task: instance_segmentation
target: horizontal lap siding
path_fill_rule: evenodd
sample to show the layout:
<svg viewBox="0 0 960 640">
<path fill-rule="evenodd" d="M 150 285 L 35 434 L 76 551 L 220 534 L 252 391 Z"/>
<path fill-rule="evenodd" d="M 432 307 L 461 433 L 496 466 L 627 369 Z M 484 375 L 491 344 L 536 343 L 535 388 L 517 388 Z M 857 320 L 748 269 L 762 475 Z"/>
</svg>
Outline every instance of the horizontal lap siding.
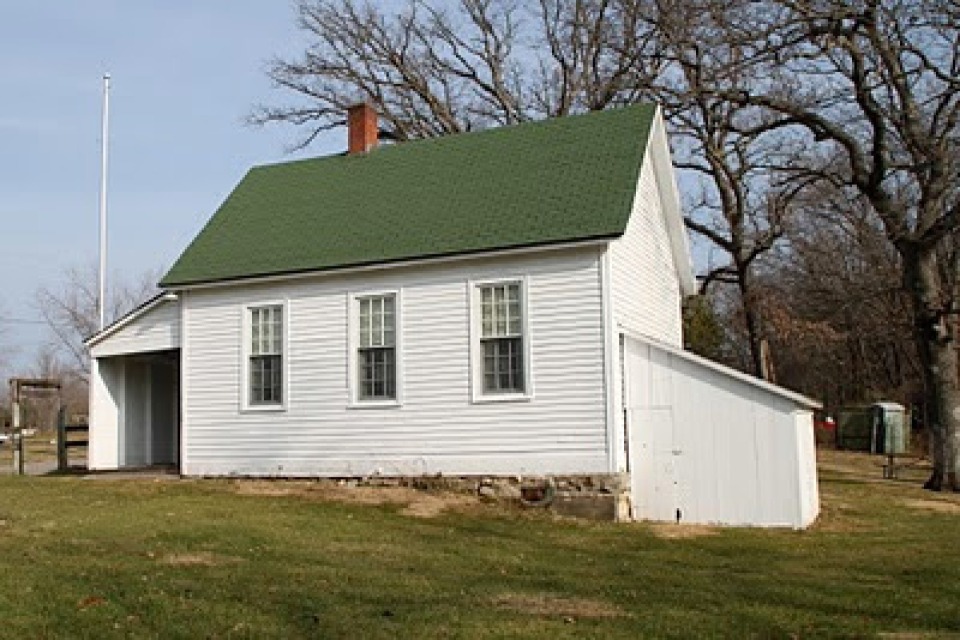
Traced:
<svg viewBox="0 0 960 640">
<path fill-rule="evenodd" d="M 597 251 L 579 250 L 497 260 L 485 260 L 255 286 L 240 286 L 187 294 L 186 326 L 185 474 L 333 475 L 446 473 L 557 473 L 604 471 L 606 454 L 603 385 L 603 334 Z M 470 403 L 468 279 L 527 276 L 534 399 L 527 402 L 476 404 Z M 349 293 L 401 287 L 403 385 L 402 408 L 347 408 L 347 301 Z M 242 308 L 247 304 L 276 299 L 288 299 L 289 329 L 289 399 L 285 412 L 256 413 L 240 411 Z"/>
<path fill-rule="evenodd" d="M 180 303 L 175 301 L 163 301 L 155 307 L 116 331 L 91 348 L 91 354 L 95 357 L 101 357 L 175 349 L 180 347 Z"/>
<path fill-rule="evenodd" d="M 682 342 L 681 303 L 680 286 L 662 208 L 653 159 L 649 151 L 640 173 L 632 214 L 624 235 L 611 244 L 612 296 L 615 322 L 634 333 L 654 338 L 671 345 L 680 346 Z"/>
</svg>

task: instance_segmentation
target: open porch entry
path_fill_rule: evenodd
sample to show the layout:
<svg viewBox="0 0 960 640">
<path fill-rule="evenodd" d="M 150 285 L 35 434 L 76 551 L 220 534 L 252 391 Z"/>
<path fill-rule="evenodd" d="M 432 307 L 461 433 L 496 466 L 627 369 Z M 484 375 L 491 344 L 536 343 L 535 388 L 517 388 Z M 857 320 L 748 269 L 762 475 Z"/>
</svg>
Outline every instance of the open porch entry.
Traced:
<svg viewBox="0 0 960 640">
<path fill-rule="evenodd" d="M 97 358 L 93 360 L 91 383 L 92 409 L 96 419 L 90 434 L 90 469 L 125 469 L 161 466 L 179 467 L 180 427 L 179 404 L 180 349 L 168 350 Z"/>
</svg>

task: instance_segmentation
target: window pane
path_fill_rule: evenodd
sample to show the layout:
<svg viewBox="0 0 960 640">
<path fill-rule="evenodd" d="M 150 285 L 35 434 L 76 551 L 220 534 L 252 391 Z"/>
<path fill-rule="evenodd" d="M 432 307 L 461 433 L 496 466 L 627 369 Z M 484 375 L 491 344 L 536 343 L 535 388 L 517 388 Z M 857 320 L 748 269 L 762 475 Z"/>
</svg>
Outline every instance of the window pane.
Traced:
<svg viewBox="0 0 960 640">
<path fill-rule="evenodd" d="M 370 330 L 369 300 L 360 300 L 359 315 L 359 346 L 364 347 L 370 346 L 370 338 L 369 334 Z"/>
<path fill-rule="evenodd" d="M 281 306 L 273 306 L 250 309 L 250 355 L 278 354 L 282 353 L 283 345 L 283 312 Z"/>
<path fill-rule="evenodd" d="M 358 392 L 359 398 L 363 399 L 371 397 L 373 392 L 372 385 L 372 373 L 371 369 L 372 355 L 370 351 L 364 350 L 359 352 L 358 365 L 358 381 L 359 385 Z"/>
<path fill-rule="evenodd" d="M 483 377 L 484 391 L 492 393 L 508 392 L 524 392 L 524 385 L 522 348 L 522 342 L 520 338 L 500 338 L 484 340 L 482 345 L 483 357 Z"/>
<path fill-rule="evenodd" d="M 494 335 L 501 336 L 506 334 L 506 320 L 504 302 L 504 290 L 502 286 L 498 286 L 493 288 L 494 296 Z"/>
<path fill-rule="evenodd" d="M 383 329 L 382 346 L 393 346 L 395 338 L 395 326 L 393 316 L 385 315 L 383 321 Z"/>
<path fill-rule="evenodd" d="M 260 315 L 261 321 L 261 326 L 259 352 L 263 354 L 269 353 L 269 349 L 271 338 L 272 325 L 269 321 L 269 314 L 265 312 Z"/>
<path fill-rule="evenodd" d="M 482 288 L 482 307 L 483 329 L 483 336 L 487 337 L 491 337 L 495 335 L 495 330 L 494 323 L 495 313 L 493 287 L 488 286 Z"/>
<path fill-rule="evenodd" d="M 521 283 L 514 282 L 480 287 L 480 302 L 482 378 L 483 391 L 490 393 L 510 393 L 523 392 L 525 387 L 522 343 L 524 327 L 523 322 L 523 308 L 521 300 Z"/>
<path fill-rule="evenodd" d="M 382 345 L 382 317 L 380 305 L 374 304 L 372 308 L 371 329 L 372 333 L 370 342 L 371 346 L 378 346 Z"/>
<path fill-rule="evenodd" d="M 358 400 L 379 399 L 392 399 L 396 397 L 396 358 L 395 354 L 397 309 L 395 295 L 386 295 L 363 298 L 359 300 L 359 313 L 360 338 L 358 342 L 357 363 L 357 396 Z"/>
<path fill-rule="evenodd" d="M 364 298 L 359 299 L 359 335 L 358 347 L 363 348 L 370 347 L 391 346 L 395 345 L 396 311 L 396 304 L 395 295 Z"/>
<path fill-rule="evenodd" d="M 278 404 L 282 402 L 282 362 L 283 340 L 283 306 L 275 305 L 268 307 L 251 308 L 250 313 L 250 343 L 248 400 L 250 404 Z"/>
<path fill-rule="evenodd" d="M 519 284 L 510 284 L 507 289 L 507 310 L 509 318 L 508 335 L 515 336 L 521 335 L 522 331 L 522 317 L 520 295 L 520 288 Z"/>
<path fill-rule="evenodd" d="M 391 348 L 372 348 L 360 350 L 358 354 L 358 398 L 362 400 L 371 399 L 394 399 L 396 395 L 396 369 L 395 350 Z"/>
<path fill-rule="evenodd" d="M 282 307 L 274 307 L 273 312 L 272 331 L 273 341 L 271 347 L 272 351 L 271 352 L 275 354 L 281 354 L 283 349 L 282 316 Z"/>
<path fill-rule="evenodd" d="M 521 336 L 523 331 L 522 308 L 520 297 L 520 286 L 517 282 L 512 284 L 483 286 L 480 290 L 480 311 L 481 337 L 486 338 L 514 336 Z"/>
<path fill-rule="evenodd" d="M 509 322 L 508 333 L 512 336 L 519 336 L 522 331 L 521 313 L 519 303 L 512 303 L 508 306 Z"/>
<path fill-rule="evenodd" d="M 249 400 L 250 404 L 278 404 L 282 402 L 282 358 L 278 355 L 270 356 L 255 356 L 250 359 L 250 385 Z"/>
<path fill-rule="evenodd" d="M 270 360 L 272 369 L 271 386 L 271 401 L 278 403 L 282 402 L 282 379 L 281 356 L 271 356 Z"/>
<path fill-rule="evenodd" d="M 396 353 L 394 349 L 389 349 L 384 351 L 385 375 L 385 396 L 388 398 L 396 398 L 396 362 L 395 357 Z"/>
<path fill-rule="evenodd" d="M 251 380 L 250 383 L 250 403 L 257 403 L 262 402 L 262 371 L 260 359 L 255 358 L 251 360 L 250 369 Z"/>
</svg>

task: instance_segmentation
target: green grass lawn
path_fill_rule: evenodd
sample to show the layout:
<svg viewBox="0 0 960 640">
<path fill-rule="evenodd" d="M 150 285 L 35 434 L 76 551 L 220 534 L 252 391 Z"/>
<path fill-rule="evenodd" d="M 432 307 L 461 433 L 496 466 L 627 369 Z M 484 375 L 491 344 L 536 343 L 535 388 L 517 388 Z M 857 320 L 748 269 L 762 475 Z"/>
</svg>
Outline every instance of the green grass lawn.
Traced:
<svg viewBox="0 0 960 640">
<path fill-rule="evenodd" d="M 315 483 L 0 477 L 0 636 L 15 638 L 62 637 L 386 637 L 779 637 L 908 635 L 900 637 L 946 637 L 960 632 L 960 499 L 920 491 L 915 471 L 908 481 L 881 481 L 879 467 L 862 457 L 832 454 L 822 470 L 822 520 L 809 531 L 717 529 L 665 525 L 588 523 L 404 490 L 348 490 Z M 456 507 L 435 513 L 444 500 Z"/>
</svg>

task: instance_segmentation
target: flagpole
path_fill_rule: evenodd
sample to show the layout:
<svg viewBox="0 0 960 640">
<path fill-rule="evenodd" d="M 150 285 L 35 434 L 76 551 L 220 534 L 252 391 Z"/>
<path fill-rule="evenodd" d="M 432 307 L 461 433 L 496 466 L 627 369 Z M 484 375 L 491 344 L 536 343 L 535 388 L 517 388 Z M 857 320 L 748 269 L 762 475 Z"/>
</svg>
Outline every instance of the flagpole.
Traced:
<svg viewBox="0 0 960 640">
<path fill-rule="evenodd" d="M 99 314 L 99 326 L 101 330 L 106 326 L 106 285 L 107 253 L 107 186 L 108 152 L 109 100 L 110 73 L 105 73 L 103 77 L 103 98 L 101 144 L 101 171 L 99 225 L 99 296 L 98 300 Z"/>
</svg>

